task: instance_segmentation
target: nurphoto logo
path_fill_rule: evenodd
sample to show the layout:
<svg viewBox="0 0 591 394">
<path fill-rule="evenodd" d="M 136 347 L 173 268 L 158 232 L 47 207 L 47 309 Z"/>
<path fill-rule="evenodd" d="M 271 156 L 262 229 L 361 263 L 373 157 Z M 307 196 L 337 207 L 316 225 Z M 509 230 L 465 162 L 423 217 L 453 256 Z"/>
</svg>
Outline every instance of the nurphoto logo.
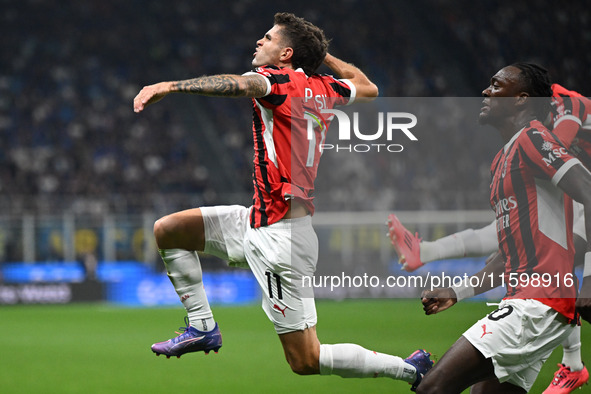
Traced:
<svg viewBox="0 0 591 394">
<path fill-rule="evenodd" d="M 404 147 L 400 144 L 391 143 L 393 136 L 401 132 L 411 141 L 418 141 L 417 137 L 409 130 L 417 125 L 417 118 L 414 114 L 406 112 L 377 112 L 377 130 L 362 130 L 361 124 L 362 120 L 359 112 L 353 112 L 351 122 L 350 115 L 341 110 L 321 108 L 317 114 L 308 109 L 305 114 L 308 122 L 307 136 L 309 141 L 315 139 L 314 128 L 319 126 L 323 131 L 323 138 L 327 123 L 323 121 L 327 116 L 336 118 L 338 125 L 338 141 L 343 142 L 352 141 L 353 137 L 367 143 L 329 144 L 324 142 L 324 138 L 318 146 L 320 152 L 328 150 L 366 153 L 372 151 L 376 152 L 385 151 L 394 153 L 403 151 Z M 386 143 L 380 141 L 384 141 L 384 134 Z"/>
</svg>

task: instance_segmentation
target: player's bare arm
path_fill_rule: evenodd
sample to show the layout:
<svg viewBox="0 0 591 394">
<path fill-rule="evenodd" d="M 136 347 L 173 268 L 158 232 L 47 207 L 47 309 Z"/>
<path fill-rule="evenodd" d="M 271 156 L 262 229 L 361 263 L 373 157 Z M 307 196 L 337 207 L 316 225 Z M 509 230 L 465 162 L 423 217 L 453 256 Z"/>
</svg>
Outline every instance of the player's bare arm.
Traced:
<svg viewBox="0 0 591 394">
<path fill-rule="evenodd" d="M 195 94 L 207 96 L 228 97 L 252 97 L 256 98 L 264 96 L 267 90 L 267 85 L 263 76 L 257 75 L 236 75 L 227 74 L 223 75 L 204 76 L 187 80 L 170 82 L 162 82 L 152 85 L 144 87 L 134 99 L 134 112 L 141 112 L 146 106 L 157 102 L 170 93 L 177 92 Z"/>
<path fill-rule="evenodd" d="M 216 75 L 212 76 L 205 76 L 188 80 L 176 82 L 173 86 L 174 91 L 190 93 L 211 96 L 240 97 L 261 97 L 265 95 L 267 89 L 267 85 L 262 76 L 256 75 L 248 75 L 244 76 L 238 75 Z"/>
<path fill-rule="evenodd" d="M 421 297 L 421 301 L 423 305 L 423 309 L 426 315 L 430 315 L 438 313 L 446 310 L 457 303 L 456 293 L 450 288 L 439 288 L 432 290 L 426 290 L 422 292 Z"/>
<path fill-rule="evenodd" d="M 370 101 L 377 97 L 379 93 L 378 87 L 373 83 L 370 80 L 359 68 L 349 63 L 343 61 L 330 54 L 327 54 L 323 63 L 328 67 L 340 78 L 349 80 L 356 86 L 356 98 L 366 101 Z"/>
<path fill-rule="evenodd" d="M 504 261 L 500 252 L 496 252 L 487 259 L 487 263 L 484 268 L 472 276 L 478 280 L 472 280 L 468 279 L 467 284 L 478 283 L 481 286 L 471 288 L 470 296 L 481 294 L 494 288 L 502 285 L 501 275 L 503 275 L 504 269 Z M 421 301 L 423 305 L 423 309 L 427 315 L 435 314 L 446 310 L 457 303 L 460 297 L 453 288 L 439 288 L 431 291 L 427 290 L 423 291 L 421 297 Z"/>
<path fill-rule="evenodd" d="M 585 265 L 591 263 L 591 234 L 591 174 L 582 165 L 578 164 L 568 170 L 561 179 L 558 185 L 564 192 L 576 201 L 580 202 L 584 206 L 585 222 L 587 241 L 587 252 L 585 256 Z M 591 276 L 584 276 L 581 290 L 576 302 L 576 310 L 580 313 L 582 318 L 591 323 Z M 588 268 L 586 268 L 584 275 L 587 273 Z"/>
</svg>

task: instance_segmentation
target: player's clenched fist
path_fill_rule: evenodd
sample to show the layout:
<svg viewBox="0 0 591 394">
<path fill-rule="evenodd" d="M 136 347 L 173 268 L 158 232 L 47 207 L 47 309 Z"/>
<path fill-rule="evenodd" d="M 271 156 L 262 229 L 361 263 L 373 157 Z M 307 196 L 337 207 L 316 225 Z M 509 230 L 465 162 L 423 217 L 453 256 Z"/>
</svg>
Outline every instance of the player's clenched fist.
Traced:
<svg viewBox="0 0 591 394">
<path fill-rule="evenodd" d="M 423 309 L 427 315 L 435 314 L 445 310 L 457 303 L 457 297 L 453 289 L 449 288 L 439 288 L 431 291 L 427 290 L 423 291 L 421 297 L 421 301 L 423 305 Z"/>
</svg>

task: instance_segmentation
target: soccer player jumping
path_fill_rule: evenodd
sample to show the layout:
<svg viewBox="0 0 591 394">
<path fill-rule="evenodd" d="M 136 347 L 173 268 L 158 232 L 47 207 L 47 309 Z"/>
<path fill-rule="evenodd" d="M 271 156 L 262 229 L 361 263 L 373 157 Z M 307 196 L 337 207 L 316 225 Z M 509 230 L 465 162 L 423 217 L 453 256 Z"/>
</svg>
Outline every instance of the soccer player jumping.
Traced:
<svg viewBox="0 0 591 394">
<path fill-rule="evenodd" d="M 406 359 L 371 351 L 354 344 L 320 345 L 316 332 L 317 315 L 311 289 L 301 288 L 302 277 L 314 275 L 318 254 L 318 241 L 312 225 L 314 182 L 320 157 L 319 145 L 323 139 L 329 120 L 328 115 L 314 124 L 313 138 L 309 138 L 305 112 L 323 117 L 321 110 L 352 103 L 357 100 L 372 100 L 378 95 L 378 89 L 361 70 L 327 53 L 328 43 L 322 30 L 305 20 L 288 13 L 277 13 L 272 27 L 257 43 L 251 66 L 256 69 L 242 75 L 216 75 L 175 82 L 163 82 L 144 87 L 134 99 L 134 111 L 139 112 L 173 92 L 225 97 L 251 97 L 253 104 L 254 169 L 253 174 L 254 193 L 252 206 L 220 206 L 189 209 L 163 217 L 155 223 L 154 232 L 157 244 L 171 281 L 187 311 L 188 323 L 182 334 L 169 340 L 152 345 L 153 353 L 177 357 L 188 352 L 218 350 L 222 344 L 219 328 L 213 317 L 203 285 L 201 268 L 197 250 L 229 261 L 230 265 L 251 268 L 263 292 L 262 308 L 274 325 L 283 347 L 287 361 L 295 373 L 366 377 L 384 376 L 409 382 L 415 388 L 432 365 L 427 352 L 419 349 Z M 340 79 L 314 73 L 322 63 L 329 67 Z"/>
</svg>

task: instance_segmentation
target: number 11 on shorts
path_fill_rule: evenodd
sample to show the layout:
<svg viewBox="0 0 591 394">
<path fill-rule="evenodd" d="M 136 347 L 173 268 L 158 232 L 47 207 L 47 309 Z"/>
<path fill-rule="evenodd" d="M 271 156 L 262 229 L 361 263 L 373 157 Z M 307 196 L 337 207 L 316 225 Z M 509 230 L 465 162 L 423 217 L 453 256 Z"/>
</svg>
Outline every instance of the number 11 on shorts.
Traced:
<svg viewBox="0 0 591 394">
<path fill-rule="evenodd" d="M 279 275 L 270 271 L 266 271 L 265 273 L 267 277 L 268 286 L 269 298 L 273 298 L 273 282 L 272 284 L 273 279 L 275 280 L 277 291 L 277 299 L 281 300 L 282 296 L 281 279 Z"/>
</svg>

